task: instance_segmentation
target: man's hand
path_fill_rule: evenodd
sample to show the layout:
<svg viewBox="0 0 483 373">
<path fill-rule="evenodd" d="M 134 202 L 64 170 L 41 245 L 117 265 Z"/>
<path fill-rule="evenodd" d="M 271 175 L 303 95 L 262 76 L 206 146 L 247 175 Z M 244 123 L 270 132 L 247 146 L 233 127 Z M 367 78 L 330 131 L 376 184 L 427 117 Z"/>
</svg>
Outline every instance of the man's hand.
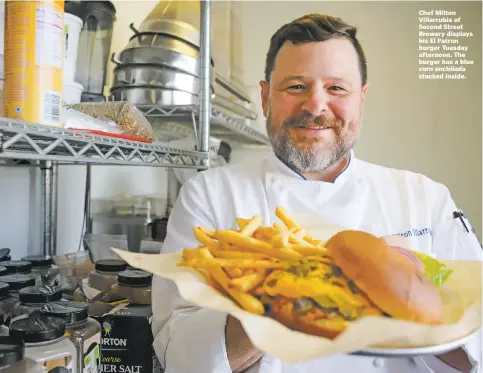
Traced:
<svg viewBox="0 0 483 373">
<path fill-rule="evenodd" d="M 226 330 L 226 349 L 230 367 L 233 373 L 241 373 L 257 362 L 262 357 L 263 353 L 256 349 L 250 341 L 243 328 L 239 320 L 228 314 Z"/>
</svg>

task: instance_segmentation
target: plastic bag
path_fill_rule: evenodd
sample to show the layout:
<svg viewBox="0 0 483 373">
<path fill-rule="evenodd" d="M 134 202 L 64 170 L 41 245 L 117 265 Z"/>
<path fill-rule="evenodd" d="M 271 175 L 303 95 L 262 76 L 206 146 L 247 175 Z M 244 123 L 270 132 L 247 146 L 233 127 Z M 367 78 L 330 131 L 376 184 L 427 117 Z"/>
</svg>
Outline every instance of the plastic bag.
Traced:
<svg viewBox="0 0 483 373">
<path fill-rule="evenodd" d="M 127 102 L 102 102 L 100 103 L 81 103 L 72 106 L 74 109 L 98 119 L 113 121 L 120 127 L 125 135 L 146 140 L 155 141 L 156 139 L 154 131 L 151 125 L 141 112 L 141 111 L 131 104 Z"/>
<path fill-rule="evenodd" d="M 114 122 L 109 120 L 98 119 L 90 116 L 79 111 L 69 107 L 64 108 L 63 124 L 64 128 L 69 129 L 83 130 L 94 131 L 99 131 L 114 134 L 122 134 L 123 130 Z"/>
</svg>

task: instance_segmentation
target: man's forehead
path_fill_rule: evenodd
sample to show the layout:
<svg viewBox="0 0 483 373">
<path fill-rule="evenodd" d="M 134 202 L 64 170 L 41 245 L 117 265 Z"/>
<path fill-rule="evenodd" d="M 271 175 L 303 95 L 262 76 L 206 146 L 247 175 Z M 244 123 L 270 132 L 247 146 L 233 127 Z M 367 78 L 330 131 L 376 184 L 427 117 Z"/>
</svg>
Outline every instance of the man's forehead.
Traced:
<svg viewBox="0 0 483 373">
<path fill-rule="evenodd" d="M 272 77 L 275 81 L 280 81 L 284 79 L 288 76 L 298 76 L 317 77 L 330 76 L 335 78 L 360 80 L 359 58 L 355 49 L 351 42 L 346 38 L 331 38 L 330 40 L 295 44 L 289 41 L 285 42 L 279 51 L 276 57 Z"/>
</svg>

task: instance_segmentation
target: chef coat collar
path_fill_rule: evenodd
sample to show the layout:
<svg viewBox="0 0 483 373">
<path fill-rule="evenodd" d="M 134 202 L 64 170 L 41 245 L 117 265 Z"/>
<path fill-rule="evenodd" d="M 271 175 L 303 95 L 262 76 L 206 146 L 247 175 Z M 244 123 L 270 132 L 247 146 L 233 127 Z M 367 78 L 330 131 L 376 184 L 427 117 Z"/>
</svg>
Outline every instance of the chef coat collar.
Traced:
<svg viewBox="0 0 483 373">
<path fill-rule="evenodd" d="M 274 158 L 274 163 L 278 171 L 287 176 L 291 176 L 300 179 L 308 181 L 302 174 L 297 171 L 293 169 L 274 153 L 273 152 Z M 325 182 L 321 181 L 312 181 L 315 182 L 330 184 L 342 184 L 346 181 L 354 166 L 353 157 L 354 159 L 354 152 L 352 148 L 349 154 L 349 159 L 346 165 L 342 171 L 336 177 L 332 183 Z"/>
</svg>

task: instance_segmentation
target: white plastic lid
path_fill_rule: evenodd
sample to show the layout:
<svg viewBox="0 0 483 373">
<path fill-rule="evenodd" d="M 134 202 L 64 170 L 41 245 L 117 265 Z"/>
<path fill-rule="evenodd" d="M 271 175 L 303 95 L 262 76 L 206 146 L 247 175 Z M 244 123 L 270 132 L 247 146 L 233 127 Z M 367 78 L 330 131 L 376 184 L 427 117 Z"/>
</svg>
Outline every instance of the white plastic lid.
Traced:
<svg viewBox="0 0 483 373">
<path fill-rule="evenodd" d="M 66 83 L 62 86 L 69 88 L 75 89 L 76 90 L 80 90 L 82 92 L 84 91 L 84 87 L 80 83 L 74 82 L 68 82 L 70 83 Z"/>
</svg>

